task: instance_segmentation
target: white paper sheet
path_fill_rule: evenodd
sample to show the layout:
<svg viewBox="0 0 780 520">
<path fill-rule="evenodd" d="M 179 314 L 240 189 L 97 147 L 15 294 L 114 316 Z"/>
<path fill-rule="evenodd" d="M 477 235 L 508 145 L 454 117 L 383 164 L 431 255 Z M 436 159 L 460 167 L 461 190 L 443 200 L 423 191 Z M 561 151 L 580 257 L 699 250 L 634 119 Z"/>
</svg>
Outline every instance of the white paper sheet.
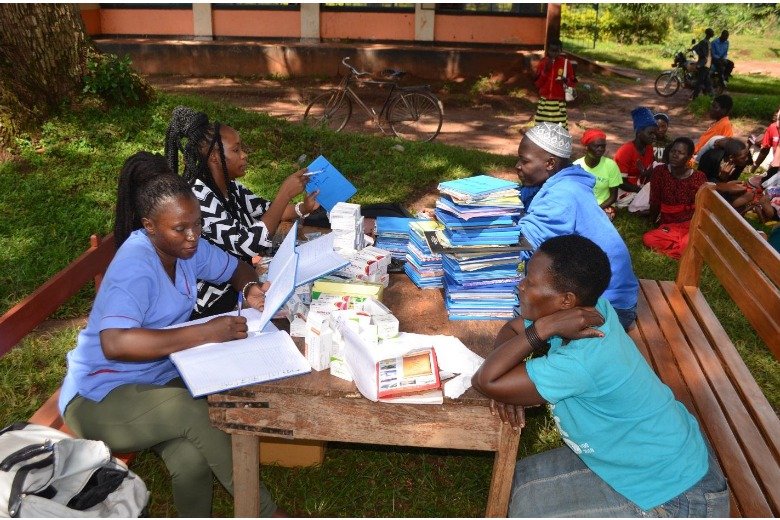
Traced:
<svg viewBox="0 0 780 520">
<path fill-rule="evenodd" d="M 295 287 L 295 273 L 297 262 L 297 253 L 293 253 L 288 256 L 285 264 L 277 270 L 275 278 L 269 278 L 271 284 L 265 295 L 264 309 L 258 322 L 257 327 L 263 329 L 266 325 L 293 294 Z"/>
<path fill-rule="evenodd" d="M 295 221 L 276 252 L 269 265 L 268 270 L 268 280 L 274 281 L 278 277 L 281 270 L 287 262 L 289 258 L 295 254 L 295 244 L 297 236 L 297 228 L 298 222 Z"/>
<path fill-rule="evenodd" d="M 332 233 L 328 233 L 308 242 L 302 244 L 297 247 L 298 259 L 298 265 L 296 271 L 295 281 L 296 287 L 317 279 L 344 267 L 350 262 L 342 257 L 333 250 L 333 242 L 335 235 Z"/>
<path fill-rule="evenodd" d="M 194 397 L 205 395 L 246 385 L 274 380 L 310 372 L 311 367 L 285 331 L 278 331 L 251 336 L 245 339 L 219 343 L 210 343 L 171 354 L 170 359 L 175 364 L 185 383 Z"/>
</svg>

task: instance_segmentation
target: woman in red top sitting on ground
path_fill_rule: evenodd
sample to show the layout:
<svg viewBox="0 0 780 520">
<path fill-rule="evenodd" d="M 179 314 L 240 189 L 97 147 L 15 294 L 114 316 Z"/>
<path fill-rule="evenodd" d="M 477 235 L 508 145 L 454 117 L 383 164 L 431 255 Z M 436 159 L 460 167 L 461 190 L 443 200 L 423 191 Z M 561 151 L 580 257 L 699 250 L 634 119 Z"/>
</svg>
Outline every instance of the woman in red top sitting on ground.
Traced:
<svg viewBox="0 0 780 520">
<path fill-rule="evenodd" d="M 651 169 L 654 159 L 654 151 L 653 146 L 658 125 L 653 113 L 647 107 L 636 107 L 631 113 L 635 137 L 632 141 L 624 143 L 615 153 L 614 160 L 620 169 L 624 181 L 619 187 L 617 203 L 618 208 L 628 207 L 636 197 L 643 198 L 639 193 L 643 185 L 649 181 Z M 628 210 L 633 211 L 646 211 L 646 199 L 641 203 L 637 202 Z"/>
<path fill-rule="evenodd" d="M 562 45 L 559 40 L 548 41 L 546 55 L 537 65 L 534 82 L 538 89 L 540 98 L 537 105 L 537 109 L 534 120 L 535 124 L 542 122 L 548 122 L 560 124 L 567 129 L 567 105 L 564 88 L 565 86 L 574 87 L 577 81 L 571 61 L 562 54 Z"/>
<path fill-rule="evenodd" d="M 674 140 L 670 148 L 668 164 L 659 164 L 652 172 L 652 181 L 650 189 L 650 223 L 659 222 L 659 227 L 644 234 L 643 239 L 645 246 L 674 259 L 679 259 L 688 242 L 689 226 L 693 216 L 695 197 L 700 187 L 708 181 L 703 172 L 692 169 L 687 166 L 694 152 L 694 142 L 690 139 L 683 136 Z"/>
</svg>

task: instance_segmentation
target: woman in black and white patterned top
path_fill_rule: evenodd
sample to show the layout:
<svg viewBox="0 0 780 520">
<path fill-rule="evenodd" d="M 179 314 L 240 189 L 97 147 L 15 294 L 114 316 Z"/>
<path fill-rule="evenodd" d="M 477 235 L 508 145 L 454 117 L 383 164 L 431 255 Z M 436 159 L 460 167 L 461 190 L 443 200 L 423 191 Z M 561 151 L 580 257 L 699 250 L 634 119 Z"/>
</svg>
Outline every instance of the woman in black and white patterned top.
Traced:
<svg viewBox="0 0 780 520">
<path fill-rule="evenodd" d="M 260 198 L 235 180 L 246 175 L 247 155 L 243 149 L 239 133 L 235 129 L 217 122 L 210 123 L 205 113 L 181 106 L 174 109 L 166 135 L 165 154 L 172 171 L 178 173 L 179 150 L 182 152 L 184 167 L 183 175 L 190 185 L 200 204 L 203 222 L 202 237 L 242 260 L 250 262 L 252 257 L 262 253 L 268 248 L 280 222 L 305 216 L 320 206 L 315 199 L 317 191 L 307 195 L 303 201 L 293 206 L 289 201 L 304 191 L 308 178 L 304 176 L 305 168 L 294 173 L 284 180 L 273 202 Z M 217 286 L 204 282 L 198 282 L 198 299 L 192 318 L 215 315 L 235 308 L 237 293 L 228 285 Z"/>
</svg>

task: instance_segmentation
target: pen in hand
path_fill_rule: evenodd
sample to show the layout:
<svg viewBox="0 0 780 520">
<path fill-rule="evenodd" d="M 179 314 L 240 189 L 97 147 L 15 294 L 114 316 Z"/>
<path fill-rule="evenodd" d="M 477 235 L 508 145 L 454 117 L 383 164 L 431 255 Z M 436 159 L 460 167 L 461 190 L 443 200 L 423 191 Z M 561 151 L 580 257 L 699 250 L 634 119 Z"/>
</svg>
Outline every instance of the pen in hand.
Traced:
<svg viewBox="0 0 780 520">
<path fill-rule="evenodd" d="M 325 171 L 324 167 L 323 169 L 321 169 L 304 173 L 303 172 L 303 176 L 312 176 L 321 173 Z"/>
<path fill-rule="evenodd" d="M 238 297 L 237 316 L 239 317 L 241 316 L 241 312 L 243 303 L 243 293 L 242 291 L 238 291 Z"/>
</svg>

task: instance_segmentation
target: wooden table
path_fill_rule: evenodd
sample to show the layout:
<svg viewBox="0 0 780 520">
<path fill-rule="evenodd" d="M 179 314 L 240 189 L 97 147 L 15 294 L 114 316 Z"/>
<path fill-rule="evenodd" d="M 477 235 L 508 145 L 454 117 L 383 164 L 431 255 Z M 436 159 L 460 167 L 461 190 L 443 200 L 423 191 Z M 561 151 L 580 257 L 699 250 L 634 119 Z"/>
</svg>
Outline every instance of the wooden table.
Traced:
<svg viewBox="0 0 780 520">
<path fill-rule="evenodd" d="M 488 411 L 489 400 L 471 388 L 458 399 L 445 399 L 444 405 L 415 405 L 375 403 L 363 398 L 353 384 L 332 376 L 326 370 L 279 381 L 245 387 L 208 397 L 209 413 L 214 425 L 232 435 L 235 513 L 236 517 L 257 517 L 259 513 L 259 444 L 262 437 L 488 451 L 496 452 L 486 512 L 487 517 L 506 517 L 520 433 L 505 425 Z M 441 291 L 417 289 L 405 274 L 394 274 L 382 300 L 399 319 L 401 331 L 425 334 L 443 334 L 458 337 L 468 347 L 484 357 L 491 351 L 493 341 L 503 321 L 448 321 Z"/>
</svg>

